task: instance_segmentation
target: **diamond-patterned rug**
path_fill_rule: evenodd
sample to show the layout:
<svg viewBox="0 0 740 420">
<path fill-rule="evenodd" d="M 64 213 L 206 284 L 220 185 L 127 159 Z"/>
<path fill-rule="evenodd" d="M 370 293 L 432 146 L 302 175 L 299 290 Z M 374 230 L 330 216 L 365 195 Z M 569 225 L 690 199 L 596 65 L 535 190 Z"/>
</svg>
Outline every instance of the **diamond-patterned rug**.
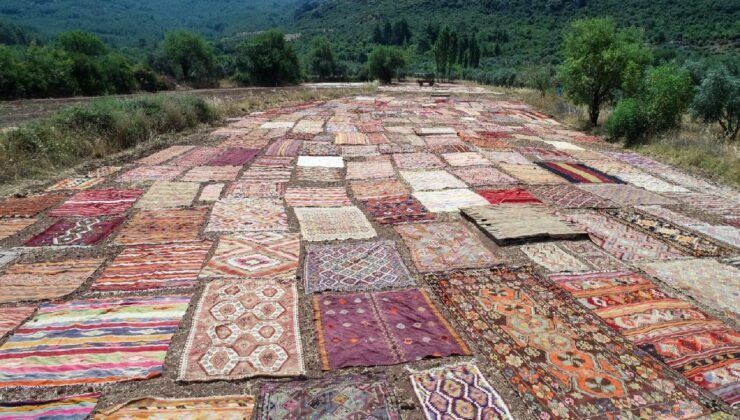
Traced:
<svg viewBox="0 0 740 420">
<path fill-rule="evenodd" d="M 57 221 L 41 233 L 28 240 L 25 245 L 31 247 L 54 246 L 88 246 L 97 244 L 108 238 L 116 228 L 127 219 L 124 217 L 103 218 L 93 217 L 85 218 L 64 218 Z"/>
<path fill-rule="evenodd" d="M 590 241 L 560 241 L 556 242 L 533 243 L 521 246 L 521 250 L 525 253 L 530 260 L 551 273 L 579 272 L 592 271 L 616 271 L 628 269 L 625 264 L 605 252 Z"/>
<path fill-rule="evenodd" d="M 287 215 L 281 200 L 264 198 L 255 198 L 253 199 L 226 199 L 218 201 L 214 204 L 206 230 L 208 232 L 245 232 L 268 231 L 285 231 L 289 230 Z"/>
<path fill-rule="evenodd" d="M 391 180 L 380 180 L 358 181 L 351 182 L 350 186 L 354 196 L 360 200 L 376 199 L 384 197 L 403 195 L 407 195 L 411 192 L 397 179 L 393 179 Z"/>
<path fill-rule="evenodd" d="M 674 200 L 662 196 L 655 193 L 626 184 L 579 184 L 578 188 L 601 197 L 622 206 L 652 205 L 650 204 L 665 205 L 677 204 Z"/>
<path fill-rule="evenodd" d="M 466 184 L 448 172 L 443 170 L 429 170 L 427 171 L 400 171 L 401 176 L 411 187 L 415 191 L 424 191 L 460 188 L 468 188 Z"/>
<path fill-rule="evenodd" d="M 299 259 L 300 247 L 300 236 L 294 233 L 272 232 L 265 231 L 221 236 L 214 254 L 200 273 L 200 277 L 219 277 L 295 279 Z"/>
<path fill-rule="evenodd" d="M 399 195 L 366 200 L 363 204 L 369 213 L 375 220 L 378 224 L 400 224 L 412 222 L 422 222 L 434 220 L 434 216 L 428 212 L 426 208 L 417 200 L 413 196 L 407 195 Z"/>
<path fill-rule="evenodd" d="M 536 185 L 526 186 L 528 191 L 548 205 L 564 208 L 603 208 L 616 207 L 616 204 L 609 201 L 587 191 L 571 185 L 564 184 L 560 185 Z"/>
<path fill-rule="evenodd" d="M 512 189 L 506 189 L 492 190 L 488 189 L 475 191 L 489 202 L 488 203 L 495 205 L 504 204 L 541 204 L 541 201 L 537 198 L 533 196 L 526 190 L 522 188 L 516 188 Z"/>
<path fill-rule="evenodd" d="M 226 191 L 225 198 L 231 199 L 252 198 L 278 198 L 283 197 L 287 188 L 287 182 L 263 181 L 240 180 L 230 184 Z"/>
<path fill-rule="evenodd" d="M 80 217 L 93 216 L 114 215 L 125 213 L 137 200 L 145 191 L 137 189 L 104 189 L 102 190 L 91 190 L 79 192 L 70 198 L 63 204 L 49 213 L 50 216 L 58 217 L 67 216 Z"/>
</svg>

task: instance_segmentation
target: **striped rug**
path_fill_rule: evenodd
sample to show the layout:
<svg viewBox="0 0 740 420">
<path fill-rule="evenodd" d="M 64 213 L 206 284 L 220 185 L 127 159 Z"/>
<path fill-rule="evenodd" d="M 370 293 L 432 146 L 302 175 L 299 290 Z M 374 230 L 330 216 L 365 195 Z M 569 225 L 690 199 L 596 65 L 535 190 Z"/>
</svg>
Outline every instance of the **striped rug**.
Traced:
<svg viewBox="0 0 740 420">
<path fill-rule="evenodd" d="M 66 216 L 74 216 L 79 217 L 109 215 L 120 214 L 126 212 L 145 191 L 138 189 L 104 189 L 100 190 L 87 190 L 76 194 L 59 207 L 48 214 L 55 217 Z"/>
<path fill-rule="evenodd" d="M 344 187 L 309 188 L 297 187 L 288 187 L 285 193 L 285 200 L 287 205 L 291 207 L 336 207 L 351 206 L 352 204 Z"/>
<path fill-rule="evenodd" d="M 19 306 L 15 307 L 4 307 L 0 308 L 0 338 L 2 338 L 33 314 L 36 308 L 35 306 Z"/>
<path fill-rule="evenodd" d="M 618 178 L 606 174 L 593 168 L 582 164 L 569 162 L 535 162 L 536 164 L 549 171 L 573 183 L 594 183 L 601 184 L 605 183 L 612 184 L 621 184 L 625 183 Z"/>
<path fill-rule="evenodd" d="M 94 258 L 86 259 L 76 258 L 61 261 L 49 262 L 23 263 L 14 264 L 6 270 L 5 274 L 0 275 L 0 303 L 40 300 L 58 298 L 72 293 L 80 287 L 98 268 L 103 262 L 103 258 Z"/>
<path fill-rule="evenodd" d="M 57 398 L 52 400 L 34 401 L 17 401 L 13 402 L 5 401 L 0 402 L 0 420 L 17 420 L 21 419 L 26 420 L 40 419 L 47 420 L 84 420 L 88 418 L 95 408 L 101 394 L 97 393 L 87 394 Z"/>
</svg>

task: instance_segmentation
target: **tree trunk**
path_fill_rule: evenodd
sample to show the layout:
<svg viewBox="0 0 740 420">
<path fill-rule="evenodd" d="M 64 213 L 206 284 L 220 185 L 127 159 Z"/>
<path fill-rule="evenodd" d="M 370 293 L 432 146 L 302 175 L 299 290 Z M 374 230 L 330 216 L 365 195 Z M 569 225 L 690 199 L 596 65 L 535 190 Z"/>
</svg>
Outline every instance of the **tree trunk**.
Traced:
<svg viewBox="0 0 740 420">
<path fill-rule="evenodd" d="M 592 126 L 597 126 L 598 124 L 598 120 L 600 113 L 600 108 L 598 104 L 596 104 L 592 103 L 589 107 L 589 116 L 590 122 Z"/>
</svg>

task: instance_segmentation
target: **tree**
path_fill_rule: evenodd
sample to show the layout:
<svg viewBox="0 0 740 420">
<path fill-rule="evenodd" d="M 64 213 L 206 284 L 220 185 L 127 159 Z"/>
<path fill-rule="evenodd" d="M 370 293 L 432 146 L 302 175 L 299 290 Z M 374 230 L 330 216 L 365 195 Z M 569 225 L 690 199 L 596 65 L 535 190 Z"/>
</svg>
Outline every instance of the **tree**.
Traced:
<svg viewBox="0 0 740 420">
<path fill-rule="evenodd" d="M 95 35 L 87 32 L 79 31 L 71 31 L 60 34 L 56 39 L 56 43 L 61 49 L 70 53 L 80 54 L 91 57 L 103 56 L 108 53 L 108 47 Z"/>
<path fill-rule="evenodd" d="M 650 131 L 654 133 L 674 128 L 680 124 L 681 117 L 688 108 L 694 96 L 694 89 L 691 82 L 691 78 L 687 70 L 677 68 L 673 65 L 662 65 L 649 70 L 646 78 L 643 99 L 645 112 L 649 123 Z"/>
<path fill-rule="evenodd" d="M 445 26 L 438 35 L 437 40 L 434 46 L 434 51 L 436 67 L 438 76 L 444 79 L 448 79 L 450 70 L 452 50 L 452 43 L 453 41 L 451 29 L 447 26 Z"/>
<path fill-rule="evenodd" d="M 171 75 L 180 81 L 200 83 L 210 81 L 214 77 L 215 57 L 212 47 L 200 36 L 194 33 L 182 30 L 167 32 L 161 46 L 161 50 L 162 58 L 169 67 Z"/>
<path fill-rule="evenodd" d="M 397 48 L 388 46 L 376 46 L 371 52 L 368 58 L 368 70 L 371 76 L 376 78 L 385 83 L 390 83 L 394 75 L 406 65 L 406 60 L 401 50 Z"/>
<path fill-rule="evenodd" d="M 258 35 L 253 39 L 244 43 L 240 48 L 240 55 L 237 65 L 239 72 L 237 79 L 243 83 L 248 82 L 252 84 L 264 86 L 272 86 L 291 85 L 299 83 L 302 77 L 300 63 L 297 55 L 292 46 L 286 41 L 283 33 L 277 30 L 271 30 Z"/>
<path fill-rule="evenodd" d="M 530 88 L 537 90 L 540 94 L 543 99 L 547 91 L 552 85 L 552 73 L 550 68 L 546 67 L 530 67 L 525 74 L 525 85 Z"/>
<path fill-rule="evenodd" d="M 318 37 L 313 40 L 311 49 L 309 53 L 309 65 L 312 72 L 322 81 L 323 81 L 335 75 L 337 68 L 337 64 L 335 60 L 334 53 L 330 41 L 325 37 Z"/>
<path fill-rule="evenodd" d="M 588 106 L 590 123 L 597 125 L 602 105 L 614 99 L 623 82 L 625 72 L 628 67 L 643 68 L 651 62 L 651 53 L 644 40 L 641 32 L 633 29 L 617 30 L 616 25 L 611 19 L 597 18 L 574 21 L 565 37 L 564 51 L 565 59 L 560 68 L 560 79 L 568 97 L 577 104 L 584 104 Z"/>
<path fill-rule="evenodd" d="M 391 43 L 392 45 L 403 46 L 407 45 L 410 43 L 412 35 L 409 25 L 406 19 L 402 19 L 396 22 L 393 26 L 393 37 Z"/>
<path fill-rule="evenodd" d="M 691 106 L 693 114 L 707 123 L 716 123 L 720 125 L 726 138 L 735 141 L 740 130 L 740 79 L 732 76 L 724 69 L 710 71 L 702 82 Z"/>
<path fill-rule="evenodd" d="M 22 95 L 24 82 L 23 83 L 24 71 L 22 64 L 17 58 L 13 51 L 8 47 L 0 45 L 0 98 L 7 99 L 11 99 Z"/>
</svg>

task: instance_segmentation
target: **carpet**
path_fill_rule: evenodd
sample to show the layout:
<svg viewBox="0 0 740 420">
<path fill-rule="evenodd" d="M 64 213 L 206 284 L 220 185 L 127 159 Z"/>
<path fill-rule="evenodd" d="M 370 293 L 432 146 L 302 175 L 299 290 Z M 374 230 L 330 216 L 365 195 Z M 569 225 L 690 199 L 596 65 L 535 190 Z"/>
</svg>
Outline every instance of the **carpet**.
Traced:
<svg viewBox="0 0 740 420">
<path fill-rule="evenodd" d="M 495 151 L 484 151 L 483 153 L 486 158 L 495 163 L 501 164 L 520 165 L 530 165 L 533 163 L 524 157 L 524 156 L 517 152 Z"/>
<path fill-rule="evenodd" d="M 319 188 L 297 187 L 288 187 L 285 193 L 285 201 L 288 207 L 338 207 L 351 206 L 352 202 L 349 198 L 344 187 L 325 187 Z"/>
<path fill-rule="evenodd" d="M 402 153 L 398 154 L 393 154 L 392 157 L 397 167 L 403 170 L 413 170 L 426 169 L 441 168 L 445 166 L 441 159 L 435 155 L 430 153 Z"/>
<path fill-rule="evenodd" d="M 169 162 L 170 166 L 185 168 L 193 168 L 193 167 L 206 165 L 210 161 L 223 152 L 223 148 L 211 147 L 198 147 Z"/>
<path fill-rule="evenodd" d="M 91 290 L 97 292 L 125 292 L 182 288 L 189 288 L 195 286 L 202 266 L 212 246 L 212 242 L 207 241 L 157 245 L 143 245 L 127 247 L 123 249 L 105 269 L 92 285 Z"/>
<path fill-rule="evenodd" d="M 123 173 L 117 177 L 116 181 L 124 183 L 134 183 L 161 180 L 171 181 L 178 177 L 183 172 L 183 168 L 173 166 L 157 165 L 155 166 L 140 166 Z"/>
<path fill-rule="evenodd" d="M 205 185 L 200 193 L 198 200 L 204 202 L 209 202 L 218 201 L 225 186 L 225 183 L 219 183 L 215 184 L 211 184 Z"/>
<path fill-rule="evenodd" d="M 589 241 L 561 241 L 555 242 L 536 243 L 524 245 L 520 248 L 532 262 L 542 267 L 551 273 L 579 272 L 592 271 L 606 271 L 623 270 L 627 268 L 625 264 L 608 254 Z"/>
<path fill-rule="evenodd" d="M 455 168 L 450 171 L 453 175 L 462 180 L 470 186 L 480 186 L 504 184 L 515 184 L 519 182 L 491 166 L 480 166 L 476 167 Z"/>
<path fill-rule="evenodd" d="M 734 247 L 740 250 L 740 229 L 734 226 L 716 225 L 702 225 L 698 226 L 693 226 L 692 229 L 705 235 L 715 240 Z M 736 253 L 736 251 L 730 251 Z"/>
<path fill-rule="evenodd" d="M 412 195 L 432 213 L 443 212 L 458 212 L 461 208 L 486 205 L 488 204 L 485 198 L 468 189 L 450 189 L 438 191 L 422 191 L 416 192 Z"/>
<path fill-rule="evenodd" d="M 265 156 L 277 156 L 284 157 L 289 156 L 291 157 L 298 156 L 298 153 L 301 147 L 302 141 L 300 140 L 281 139 L 276 141 L 269 146 L 265 151 Z"/>
<path fill-rule="evenodd" d="M 260 391 L 261 409 L 257 416 L 259 420 L 295 419 L 354 419 L 395 420 L 400 418 L 391 385 L 381 376 L 352 375 L 332 378 L 264 384 Z"/>
<path fill-rule="evenodd" d="M 506 403 L 484 377 L 476 365 L 469 363 L 446 366 L 419 372 L 413 372 L 410 376 L 411 382 L 416 395 L 428 419 L 494 419 L 513 420 Z"/>
<path fill-rule="evenodd" d="M 673 200 L 649 191 L 625 184 L 579 184 L 578 188 L 601 197 L 622 206 L 654 205 L 667 205 L 678 204 Z"/>
<path fill-rule="evenodd" d="M 136 161 L 138 163 L 142 165 L 159 165 L 167 161 L 193 149 L 196 146 L 182 145 L 176 145 L 160 151 L 154 153 Z"/>
<path fill-rule="evenodd" d="M 342 182 L 342 174 L 340 169 L 336 168 L 306 167 L 302 167 L 298 166 L 296 170 L 296 178 L 298 182 L 327 183 L 338 182 Z"/>
<path fill-rule="evenodd" d="M 603 208 L 616 207 L 616 204 L 598 196 L 578 187 L 566 184 L 559 184 L 557 185 L 535 185 L 527 186 L 527 190 L 545 203 L 552 206 L 564 208 Z"/>
<path fill-rule="evenodd" d="M 206 163 L 207 166 L 242 166 L 252 161 L 260 151 L 259 149 L 250 149 L 238 147 L 231 147 L 224 150 L 218 155 L 213 158 Z"/>
<path fill-rule="evenodd" d="M 119 166 L 104 166 L 88 171 L 84 176 L 88 178 L 102 178 L 107 177 L 117 172 L 123 168 Z"/>
<path fill-rule="evenodd" d="M 250 168 L 245 171 L 240 178 L 240 181 L 262 182 L 281 183 L 286 183 L 291 180 L 292 172 L 292 167 L 286 168 L 275 166 L 255 166 L 253 163 Z"/>
<path fill-rule="evenodd" d="M 338 156 L 340 153 L 340 148 L 334 144 L 330 143 L 314 141 L 304 141 L 301 148 L 300 154 L 303 156 Z"/>
<path fill-rule="evenodd" d="M 29 318 L 36 310 L 36 306 L 18 306 L 14 307 L 0 307 L 0 339 L 4 338 L 6 334 L 12 331 Z"/>
<path fill-rule="evenodd" d="M 353 132 L 357 132 L 357 127 L 351 124 L 340 123 L 339 120 L 333 119 L 333 122 L 326 123 L 326 132 L 331 133 L 347 132 L 349 133 Z M 345 123 L 350 119 L 345 119 Z"/>
<path fill-rule="evenodd" d="M 142 210 L 135 214 L 121 230 L 114 241 L 117 245 L 131 245 L 164 243 L 185 242 L 196 241 L 208 211 L 207 207 L 198 207 L 196 208 L 176 209 Z"/>
<path fill-rule="evenodd" d="M 100 393 L 88 393 L 88 394 L 60 397 L 48 400 L 4 401 L 0 401 L 0 420 L 83 420 L 88 419 L 96 407 Z"/>
<path fill-rule="evenodd" d="M 167 420 L 209 420 L 215 418 L 226 420 L 238 420 L 251 419 L 255 408 L 255 397 L 247 395 L 235 395 L 233 396 L 211 396 L 203 398 L 148 398 L 138 399 L 97 413 L 94 419 L 99 420 L 132 420 L 136 419 Z"/>
<path fill-rule="evenodd" d="M 252 198 L 280 198 L 284 196 L 287 186 L 287 182 L 267 181 L 261 181 L 242 180 L 231 183 L 226 190 L 225 198 L 231 199 Z"/>
<path fill-rule="evenodd" d="M 458 179 L 445 170 L 428 170 L 424 171 L 400 171 L 401 176 L 411 187 L 415 191 L 422 191 L 441 190 L 451 188 L 467 188 L 467 184 Z"/>
<path fill-rule="evenodd" d="M 352 292 L 413 286 L 415 283 L 399 254 L 393 241 L 377 241 L 349 244 L 308 246 L 306 250 L 304 274 L 305 287 L 306 293 L 313 293 L 327 290 Z"/>
<path fill-rule="evenodd" d="M 0 250 L 0 269 L 1 269 L 18 258 L 21 254 L 16 251 L 8 251 Z"/>
<path fill-rule="evenodd" d="M 355 207 L 321 208 L 310 208 L 296 207 L 294 210 L 300 225 L 303 240 L 310 241 L 322 241 L 371 238 L 376 236 L 376 231 L 359 208 Z"/>
<path fill-rule="evenodd" d="M 324 120 L 309 120 L 303 119 L 298 122 L 293 128 L 293 132 L 300 133 L 316 134 L 320 134 L 323 130 Z"/>
<path fill-rule="evenodd" d="M 400 234 L 411 254 L 412 259 L 418 271 L 423 272 L 445 271 L 453 269 L 474 268 L 480 268 L 498 264 L 499 260 L 485 247 L 481 241 L 460 222 L 449 222 L 447 223 L 417 224 L 408 224 L 394 227 L 396 231 Z"/>
<path fill-rule="evenodd" d="M 136 208 L 149 209 L 158 209 L 182 207 L 190 206 L 200 190 L 200 184 L 189 182 L 156 181 L 139 200 L 135 206 Z"/>
<path fill-rule="evenodd" d="M 103 258 L 92 258 L 86 259 L 77 258 L 59 261 L 30 263 L 16 263 L 7 268 L 4 274 L 0 275 L 0 303 L 27 301 L 36 301 L 63 297 L 72 293 L 83 285 L 87 279 L 93 275 L 103 262 Z"/>
<path fill-rule="evenodd" d="M 570 162 L 534 162 L 539 166 L 567 180 L 572 183 L 607 184 L 623 184 L 624 182 L 617 177 L 611 176 L 583 164 Z"/>
<path fill-rule="evenodd" d="M 606 159 L 593 160 L 587 159 L 582 161 L 586 164 L 600 171 L 611 175 L 631 173 L 632 174 L 640 174 L 645 172 L 640 169 L 621 161 L 604 158 Z"/>
<path fill-rule="evenodd" d="M 292 233 L 270 232 L 258 232 L 221 236 L 214 254 L 200 273 L 200 277 L 217 277 L 264 278 L 294 280 L 298 266 L 300 247 L 300 235 Z"/>
<path fill-rule="evenodd" d="M 37 219 L 22 219 L 4 218 L 0 218 L 0 241 L 15 235 L 23 230 L 28 227 L 36 223 Z"/>
<path fill-rule="evenodd" d="M 104 189 L 102 190 L 91 190 L 79 192 L 70 198 L 63 204 L 49 213 L 49 216 L 60 217 L 68 216 L 77 217 L 86 217 L 110 215 L 116 215 L 124 213 L 131 207 L 145 191 L 138 189 Z"/>
<path fill-rule="evenodd" d="M 531 195 L 527 190 L 520 188 L 515 188 L 511 189 L 502 189 L 496 190 L 488 189 L 475 191 L 492 205 L 507 204 L 541 204 L 542 202 L 537 198 Z"/>
<path fill-rule="evenodd" d="M 579 305 L 555 286 L 535 277 L 527 270 L 512 270 L 504 268 L 473 273 L 458 272 L 446 275 L 429 276 L 427 280 L 432 284 L 441 300 L 453 313 L 470 337 L 474 337 L 480 347 L 487 350 L 482 356 L 497 368 L 530 409 L 533 418 L 633 418 L 649 412 L 651 418 L 689 418 L 709 414 L 710 410 L 689 386 L 668 372 L 668 368 L 637 352 L 628 341 L 609 330 L 595 315 Z"/>
<path fill-rule="evenodd" d="M 323 370 L 331 370 L 345 367 L 391 365 L 420 360 L 429 357 L 443 357 L 455 355 L 471 355 L 470 351 L 462 339 L 442 316 L 424 289 L 406 289 L 386 292 L 347 294 L 324 294 L 314 296 L 313 302 L 320 357 Z"/>
<path fill-rule="evenodd" d="M 0 216 L 4 217 L 8 216 L 13 217 L 32 217 L 56 205 L 67 197 L 62 195 L 40 195 L 38 196 L 31 196 L 19 198 L 10 198 L 0 202 Z"/>
<path fill-rule="evenodd" d="M 104 181 L 104 178 L 96 178 L 78 177 L 73 178 L 67 178 L 59 181 L 54 184 L 46 189 L 47 192 L 70 190 L 83 190 L 88 189 Z"/>
<path fill-rule="evenodd" d="M 560 184 L 567 183 L 566 180 L 534 164 L 530 164 L 526 165 L 522 164 L 517 164 L 499 163 L 499 165 L 503 171 L 522 182 L 528 184 Z"/>
<path fill-rule="evenodd" d="M 460 167 L 481 165 L 485 165 L 489 166 L 493 164 L 490 161 L 480 154 L 475 152 L 465 152 L 461 153 L 452 153 L 442 154 L 442 158 L 451 166 L 456 167 Z"/>
<path fill-rule="evenodd" d="M 395 172 L 391 163 L 389 160 L 368 160 L 364 161 L 357 161 L 347 162 L 346 180 L 359 180 L 385 178 L 392 178 L 396 176 Z"/>
<path fill-rule="evenodd" d="M 617 173 L 620 179 L 628 183 L 652 192 L 661 193 L 674 193 L 689 192 L 689 190 L 683 187 L 671 184 L 663 180 L 648 174 Z"/>
<path fill-rule="evenodd" d="M 50 303 L 41 305 L 35 316 L 18 329 L 0 348 L 0 388 L 9 387 L 60 386 L 116 382 L 137 379 L 148 379 L 161 375 L 165 358 L 171 339 L 187 309 L 190 300 L 190 296 L 169 296 L 165 297 L 138 297 L 114 299 L 75 300 L 58 304 Z M 21 371 L 14 366 L 23 366 Z"/>
<path fill-rule="evenodd" d="M 346 158 L 349 157 L 368 157 L 379 156 L 380 154 L 379 150 L 377 145 L 345 145 L 341 147 L 341 155 Z"/>
<path fill-rule="evenodd" d="M 541 161 L 573 161 L 573 157 L 569 154 L 565 152 L 557 150 L 548 149 L 537 147 L 521 147 L 516 149 L 519 153 L 529 156 L 532 160 Z M 541 141 L 539 138 L 537 141 Z"/>
<path fill-rule="evenodd" d="M 301 345 L 301 337 L 297 320 L 297 293 L 294 284 L 282 284 L 269 280 L 215 280 L 207 284 L 193 316 L 193 321 L 180 364 L 178 380 L 185 381 L 233 380 L 258 376 L 294 376 L 305 374 Z"/>
<path fill-rule="evenodd" d="M 461 209 L 462 215 L 472 222 L 499 245 L 505 245 L 515 242 L 536 241 L 548 239 L 567 239 L 571 240 L 588 238 L 586 232 L 572 224 L 565 222 L 553 214 L 544 206 L 538 206 L 513 204 L 480 206 Z"/>
<path fill-rule="evenodd" d="M 287 215 L 281 200 L 265 198 L 227 199 L 215 202 L 205 232 L 245 232 L 268 231 L 289 231 Z"/>
<path fill-rule="evenodd" d="M 392 196 L 371 199 L 362 202 L 367 211 L 374 220 L 381 225 L 390 224 L 394 225 L 415 222 L 421 222 L 430 221 L 435 219 L 420 202 L 412 196 L 406 195 Z"/>
<path fill-rule="evenodd" d="M 236 179 L 239 172 L 242 169 L 241 166 L 196 166 L 189 170 L 180 180 L 186 182 L 232 181 Z"/>
<path fill-rule="evenodd" d="M 340 156 L 298 156 L 297 166 L 302 167 L 309 167 L 332 168 L 344 168 L 344 159 Z"/>
<path fill-rule="evenodd" d="M 355 181 L 350 183 L 350 187 L 355 198 L 360 200 L 377 199 L 385 197 L 404 195 L 408 195 L 410 192 L 400 181 L 396 179 L 390 180 L 381 180 Z"/>
<path fill-rule="evenodd" d="M 336 132 L 334 142 L 337 145 L 365 145 L 369 144 L 369 140 L 366 134 L 361 133 L 357 132 Z"/>
<path fill-rule="evenodd" d="M 414 130 L 418 135 L 423 136 L 442 135 L 446 135 L 457 136 L 457 132 L 454 128 L 448 127 L 421 127 L 419 128 L 415 128 Z"/>
<path fill-rule="evenodd" d="M 289 129 L 293 127 L 295 123 L 291 121 L 270 121 L 272 122 L 267 122 L 261 125 L 260 128 L 265 129 Z"/>
<path fill-rule="evenodd" d="M 88 246 L 95 245 L 107 239 L 126 219 L 125 217 L 115 217 L 106 219 L 95 217 L 87 217 L 85 218 L 66 218 L 60 219 L 46 229 L 41 233 L 28 240 L 25 245 L 29 247 L 56 246 Z"/>
</svg>

